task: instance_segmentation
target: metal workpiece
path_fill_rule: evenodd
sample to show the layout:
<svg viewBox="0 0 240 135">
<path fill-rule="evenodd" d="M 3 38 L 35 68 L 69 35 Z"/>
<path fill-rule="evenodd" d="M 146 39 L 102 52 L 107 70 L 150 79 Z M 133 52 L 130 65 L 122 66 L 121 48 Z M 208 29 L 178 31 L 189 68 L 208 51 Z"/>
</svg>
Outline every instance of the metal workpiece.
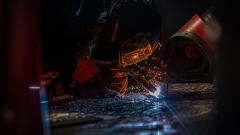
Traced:
<svg viewBox="0 0 240 135">
<path fill-rule="evenodd" d="M 52 128 L 52 134 L 62 135 L 66 134 L 97 135 L 111 134 L 124 135 L 159 134 L 166 135 L 189 135 L 194 134 L 199 135 L 208 133 L 212 130 L 205 130 L 203 127 L 195 126 L 200 123 L 202 124 L 210 122 L 212 117 L 205 119 L 205 117 L 212 116 L 212 112 L 214 112 L 215 101 L 213 96 L 215 95 L 215 88 L 213 84 L 201 83 L 196 83 L 194 84 L 170 84 L 169 89 L 170 94 L 168 99 L 158 99 L 151 96 L 146 96 L 141 93 L 131 92 L 128 93 L 123 96 L 118 96 L 113 98 L 83 99 L 51 106 L 50 113 L 50 122 L 55 125 Z M 191 99 L 186 96 L 184 96 L 192 93 Z M 179 94 L 180 91 L 184 91 L 183 94 Z M 65 124 L 70 122 L 70 126 Z M 61 121 L 66 121 L 62 123 Z"/>
</svg>

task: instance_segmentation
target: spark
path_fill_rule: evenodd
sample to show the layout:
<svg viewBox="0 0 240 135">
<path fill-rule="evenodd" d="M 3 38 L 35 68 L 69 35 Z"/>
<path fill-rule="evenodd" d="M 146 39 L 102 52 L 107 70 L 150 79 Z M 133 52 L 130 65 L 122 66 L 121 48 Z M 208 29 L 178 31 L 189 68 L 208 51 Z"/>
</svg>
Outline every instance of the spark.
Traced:
<svg viewBox="0 0 240 135">
<path fill-rule="evenodd" d="M 149 91 L 149 94 L 157 98 L 159 98 L 160 93 L 161 91 L 161 87 L 159 86 L 155 88 L 157 89 L 153 92 Z"/>
</svg>

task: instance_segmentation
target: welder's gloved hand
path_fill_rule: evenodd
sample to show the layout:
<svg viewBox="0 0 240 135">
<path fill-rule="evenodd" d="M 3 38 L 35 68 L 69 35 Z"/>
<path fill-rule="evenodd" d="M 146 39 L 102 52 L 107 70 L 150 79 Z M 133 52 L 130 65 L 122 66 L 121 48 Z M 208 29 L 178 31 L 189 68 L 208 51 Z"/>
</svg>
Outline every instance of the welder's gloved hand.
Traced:
<svg viewBox="0 0 240 135">
<path fill-rule="evenodd" d="M 124 70 L 118 68 L 117 69 L 115 64 L 111 62 L 100 61 L 87 59 L 80 59 L 76 70 L 73 76 L 74 80 L 78 82 L 78 84 L 77 89 L 73 90 L 72 91 L 72 95 L 74 95 L 79 98 L 86 97 L 113 96 L 117 94 L 118 93 L 123 94 L 127 91 L 128 81 L 127 72 Z"/>
<path fill-rule="evenodd" d="M 119 71 L 111 71 L 110 70 L 111 74 L 112 75 L 108 76 L 108 80 L 109 80 L 107 84 L 106 83 L 106 88 L 117 92 L 120 94 L 124 94 L 126 92 L 128 84 L 128 80 L 127 73 Z"/>
<path fill-rule="evenodd" d="M 75 71 L 73 75 L 74 80 L 79 81 L 77 82 L 83 83 L 89 81 L 95 77 L 97 76 L 95 75 L 99 73 L 99 69 L 98 68 L 94 62 L 88 59 L 80 59 L 78 62 L 78 64 Z"/>
<path fill-rule="evenodd" d="M 100 84 L 99 86 L 104 89 L 106 93 L 118 93 L 122 94 L 126 92 L 128 84 L 128 82 L 127 71 L 124 69 L 118 68 L 118 63 L 113 62 L 109 62 L 94 60 L 100 72 L 99 73 L 97 77 Z"/>
<path fill-rule="evenodd" d="M 108 80 L 108 78 L 107 78 L 109 74 L 108 72 L 111 66 L 111 63 L 98 61 L 93 60 L 89 59 L 80 59 L 78 62 L 78 64 L 73 76 L 75 83 L 73 86 L 67 88 L 66 91 L 70 92 L 68 93 L 78 98 L 84 98 L 99 97 L 110 96 L 108 92 L 105 88 Z"/>
</svg>

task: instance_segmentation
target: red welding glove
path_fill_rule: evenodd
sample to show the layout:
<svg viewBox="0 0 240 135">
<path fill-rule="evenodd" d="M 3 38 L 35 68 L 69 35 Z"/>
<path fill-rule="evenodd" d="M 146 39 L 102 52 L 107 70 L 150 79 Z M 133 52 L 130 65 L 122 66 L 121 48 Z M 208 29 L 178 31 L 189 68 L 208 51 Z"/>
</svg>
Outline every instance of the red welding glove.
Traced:
<svg viewBox="0 0 240 135">
<path fill-rule="evenodd" d="M 78 62 L 78 64 L 75 71 L 73 75 L 73 79 L 81 83 L 83 83 L 89 81 L 95 77 L 96 77 L 96 75 L 100 72 L 96 64 L 92 61 L 88 59 L 80 59 Z"/>
</svg>

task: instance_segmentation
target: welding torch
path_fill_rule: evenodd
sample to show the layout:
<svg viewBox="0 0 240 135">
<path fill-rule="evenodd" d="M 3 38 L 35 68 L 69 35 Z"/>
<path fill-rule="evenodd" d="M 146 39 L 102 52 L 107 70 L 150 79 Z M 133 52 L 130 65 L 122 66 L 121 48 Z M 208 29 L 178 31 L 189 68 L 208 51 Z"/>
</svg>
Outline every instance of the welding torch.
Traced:
<svg viewBox="0 0 240 135">
<path fill-rule="evenodd" d="M 142 85 L 145 89 L 146 90 L 152 92 L 156 91 L 156 88 L 151 84 L 147 82 L 147 80 L 140 75 L 136 73 L 129 69 L 123 68 L 112 68 L 111 71 L 123 72 L 127 72 L 127 74 L 131 76 L 137 83 Z"/>
</svg>

